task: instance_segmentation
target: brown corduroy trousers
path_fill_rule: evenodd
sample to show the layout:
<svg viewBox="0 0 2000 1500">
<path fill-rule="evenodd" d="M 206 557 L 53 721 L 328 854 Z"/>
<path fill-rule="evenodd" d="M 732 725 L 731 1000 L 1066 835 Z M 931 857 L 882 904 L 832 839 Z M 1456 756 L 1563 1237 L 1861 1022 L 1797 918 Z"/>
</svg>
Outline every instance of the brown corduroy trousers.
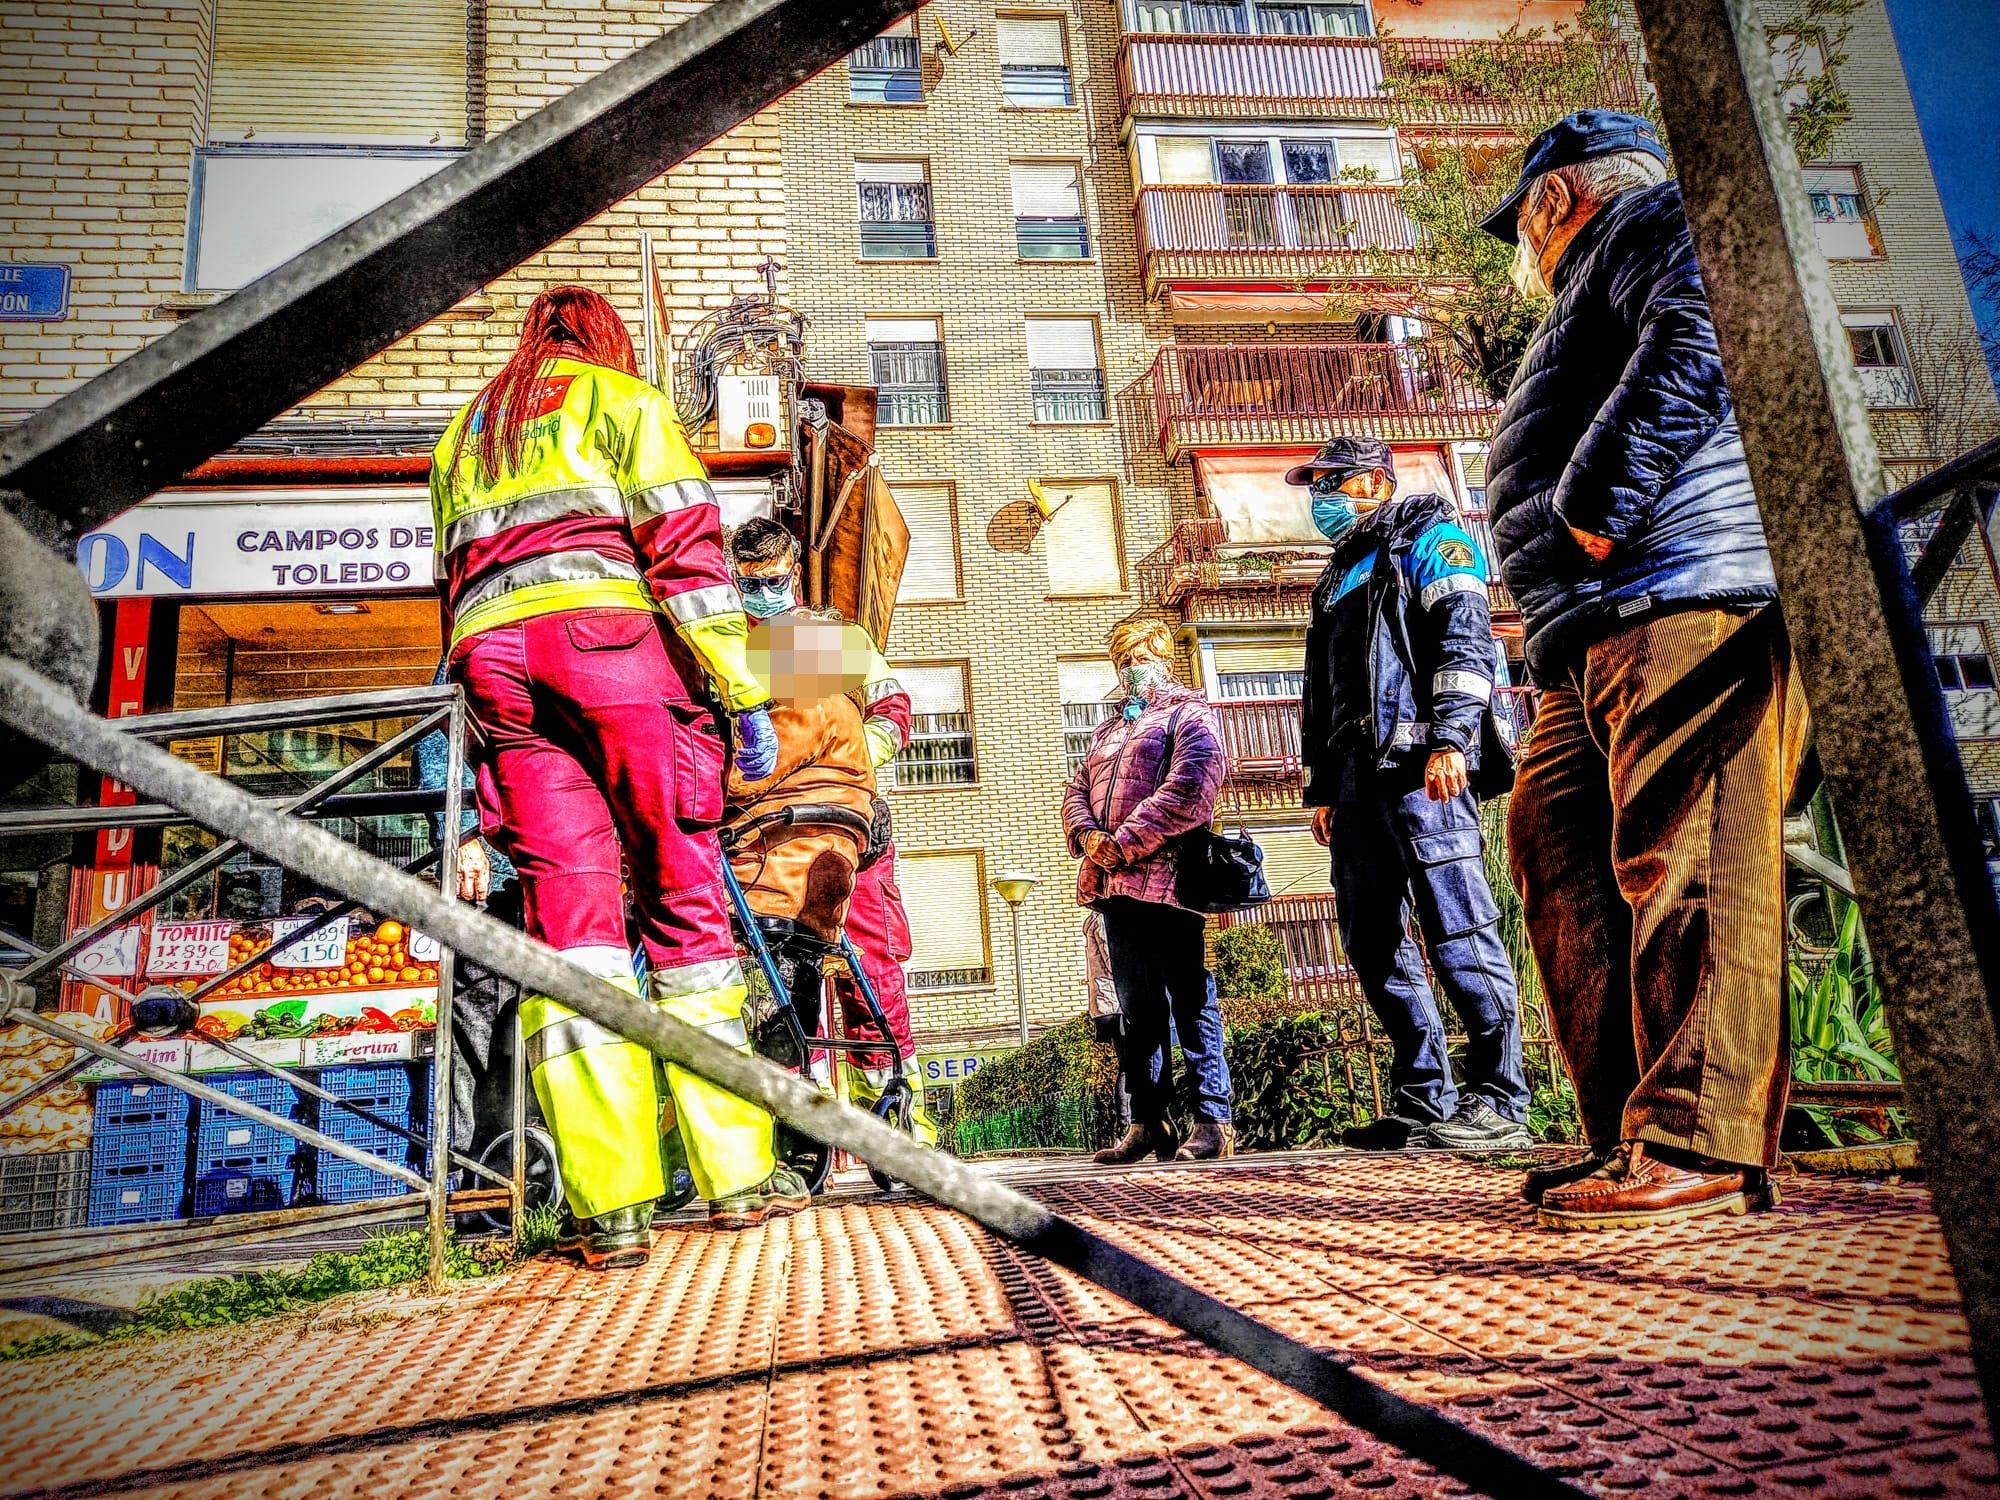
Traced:
<svg viewBox="0 0 2000 1500">
<path fill-rule="evenodd" d="M 1578 671 L 1545 687 L 1508 814 L 1511 861 L 1556 1032 L 1575 1083 L 1586 1141 L 1599 1150 L 1633 1138 L 1743 1165 L 1774 1163 L 1789 1077 L 1785 976 L 1783 814 L 1807 741 L 1808 719 L 1781 616 L 1774 605 L 1752 614 L 1699 610 L 1662 615 L 1592 645 Z"/>
</svg>

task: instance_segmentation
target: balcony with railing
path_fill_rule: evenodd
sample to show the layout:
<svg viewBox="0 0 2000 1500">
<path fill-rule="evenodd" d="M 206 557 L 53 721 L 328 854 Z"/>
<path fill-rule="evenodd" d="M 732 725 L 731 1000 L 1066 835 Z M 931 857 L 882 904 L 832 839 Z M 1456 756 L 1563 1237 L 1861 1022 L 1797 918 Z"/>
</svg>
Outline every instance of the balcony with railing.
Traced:
<svg viewBox="0 0 2000 1500">
<path fill-rule="evenodd" d="M 1459 370 L 1444 343 L 1324 343 L 1289 345 L 1208 345 L 1176 343 L 1161 348 L 1151 372 L 1160 443 L 1171 461 L 1196 447 L 1319 443 L 1344 424 L 1355 423 L 1386 439 L 1418 441 L 1480 438 L 1489 435 L 1497 408 L 1489 396 Z"/>
<path fill-rule="evenodd" d="M 1266 280 L 1292 286 L 1360 281 L 1407 281 L 1420 273 L 1421 230 L 1400 208 L 1396 186 L 1376 184 L 1299 186 L 1199 185 L 1148 186 L 1139 190 L 1136 211 L 1138 248 L 1149 294 L 1164 284 Z"/>
<path fill-rule="evenodd" d="M 1532 126 L 1580 106 L 1636 109 L 1642 98 L 1632 51 L 1624 43 L 1576 44 L 1548 40 L 1392 38 L 1152 33 L 1125 36 L 1117 61 L 1122 111 L 1129 118 L 1358 119 L 1414 126 Z"/>
<path fill-rule="evenodd" d="M 1301 703 L 1295 699 L 1222 700 L 1213 705 L 1230 766 L 1219 806 L 1228 815 L 1299 807 L 1302 787 Z M 1526 743 L 1535 712 L 1535 691 L 1529 687 L 1498 688 L 1494 701 L 1497 716 L 1512 730 L 1516 746 Z"/>
</svg>

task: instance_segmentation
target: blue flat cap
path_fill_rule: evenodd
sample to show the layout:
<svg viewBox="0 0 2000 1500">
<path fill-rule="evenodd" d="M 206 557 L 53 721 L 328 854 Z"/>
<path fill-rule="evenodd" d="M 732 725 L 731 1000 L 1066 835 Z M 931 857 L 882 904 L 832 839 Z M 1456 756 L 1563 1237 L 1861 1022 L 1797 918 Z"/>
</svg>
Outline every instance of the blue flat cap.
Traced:
<svg viewBox="0 0 2000 1500">
<path fill-rule="evenodd" d="M 1665 163 L 1668 159 L 1655 126 L 1641 116 L 1601 109 L 1585 109 L 1569 115 L 1537 136 L 1527 148 L 1520 178 L 1512 191 L 1480 226 L 1489 234 L 1509 244 L 1518 242 L 1518 209 L 1530 185 L 1538 176 L 1555 169 L 1616 152 L 1643 151 Z"/>
<path fill-rule="evenodd" d="M 1341 436 L 1329 440 L 1311 461 L 1291 468 L 1284 476 L 1286 484 L 1307 485 L 1320 474 L 1331 474 L 1344 478 L 1356 473 L 1365 473 L 1378 468 L 1394 477 L 1394 456 L 1388 444 L 1374 436 Z"/>
</svg>

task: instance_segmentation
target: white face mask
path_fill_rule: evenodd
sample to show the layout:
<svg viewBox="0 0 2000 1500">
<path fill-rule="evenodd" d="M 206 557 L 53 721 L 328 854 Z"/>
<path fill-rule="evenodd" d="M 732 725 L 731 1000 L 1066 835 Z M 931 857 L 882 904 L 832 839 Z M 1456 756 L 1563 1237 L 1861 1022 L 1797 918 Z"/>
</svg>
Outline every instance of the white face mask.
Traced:
<svg viewBox="0 0 2000 1500">
<path fill-rule="evenodd" d="M 1546 300 L 1553 295 L 1541 268 L 1539 255 L 1532 250 L 1527 234 L 1522 231 L 1517 241 L 1517 251 L 1510 269 L 1510 281 L 1524 297 Z"/>
</svg>

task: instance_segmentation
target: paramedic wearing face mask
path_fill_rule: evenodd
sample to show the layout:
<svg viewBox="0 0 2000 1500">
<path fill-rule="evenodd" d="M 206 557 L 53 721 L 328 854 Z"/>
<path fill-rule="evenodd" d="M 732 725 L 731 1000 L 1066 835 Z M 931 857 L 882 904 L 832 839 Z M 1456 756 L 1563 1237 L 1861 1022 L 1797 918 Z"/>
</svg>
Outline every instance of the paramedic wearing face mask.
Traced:
<svg viewBox="0 0 2000 1500">
<path fill-rule="evenodd" d="M 1530 1145 L 1515 982 L 1484 867 L 1478 795 L 1503 790 L 1512 758 L 1491 706 L 1499 653 L 1490 629 L 1486 565 L 1445 499 L 1429 493 L 1394 499 L 1394 455 L 1380 438 L 1338 437 L 1285 478 L 1309 489 L 1314 524 L 1334 548 L 1313 594 L 1301 719 L 1306 798 L 1317 841 L 1330 846 L 1340 940 L 1393 1049 L 1390 1107 L 1381 1118 L 1343 1133 L 1355 1149 L 1513 1150 Z M 1435 975 L 1467 1033 L 1464 1090 L 1455 1087 L 1446 1053 L 1445 1029 L 1407 922 L 1413 907 Z"/>
<path fill-rule="evenodd" d="M 1150 1153 L 1189 1161 L 1233 1154 L 1232 1087 L 1223 1049 L 1223 1025 L 1205 964 L 1203 915 L 1175 904 L 1179 835 L 1210 824 L 1228 765 L 1212 711 L 1204 698 L 1172 677 L 1172 638 L 1158 621 L 1130 621 L 1112 631 L 1108 652 L 1120 675 L 1120 710 L 1098 726 L 1065 795 L 1063 813 L 1070 853 L 1081 860 L 1076 901 L 1103 914 L 1112 975 L 1124 1017 L 1117 1050 L 1133 1121 L 1122 1140 L 1095 1157 L 1106 1164 L 1134 1163 Z M 1189 1079 L 1194 1129 L 1182 1144 L 1168 1120 L 1174 1094 L 1169 1047 L 1177 1037 Z"/>
<path fill-rule="evenodd" d="M 647 999 L 670 1015 L 746 1052 L 744 979 L 731 939 L 717 834 L 727 747 L 718 708 L 732 721 L 735 762 L 746 775 L 767 776 L 776 757 L 765 686 L 747 667 L 745 616 L 723 558 L 718 502 L 665 396 L 637 378 L 631 338 L 609 301 L 584 287 L 555 287 L 534 299 L 509 363 L 449 424 L 432 459 L 439 581 L 450 622 L 448 674 L 466 692 L 484 825 L 502 830 L 521 882 L 526 930 L 590 973 L 636 993 L 620 874 L 626 864 L 649 968 Z M 654 1202 L 663 1196 L 660 1072 L 651 1053 L 543 995 L 526 994 L 519 1008 L 529 1072 L 555 1141 L 573 1218 L 560 1243 L 597 1268 L 627 1267 L 647 1260 Z M 672 1065 L 663 1072 L 694 1180 L 718 1228 L 744 1228 L 810 1205 L 802 1183 L 774 1162 L 768 1113 Z"/>
</svg>

